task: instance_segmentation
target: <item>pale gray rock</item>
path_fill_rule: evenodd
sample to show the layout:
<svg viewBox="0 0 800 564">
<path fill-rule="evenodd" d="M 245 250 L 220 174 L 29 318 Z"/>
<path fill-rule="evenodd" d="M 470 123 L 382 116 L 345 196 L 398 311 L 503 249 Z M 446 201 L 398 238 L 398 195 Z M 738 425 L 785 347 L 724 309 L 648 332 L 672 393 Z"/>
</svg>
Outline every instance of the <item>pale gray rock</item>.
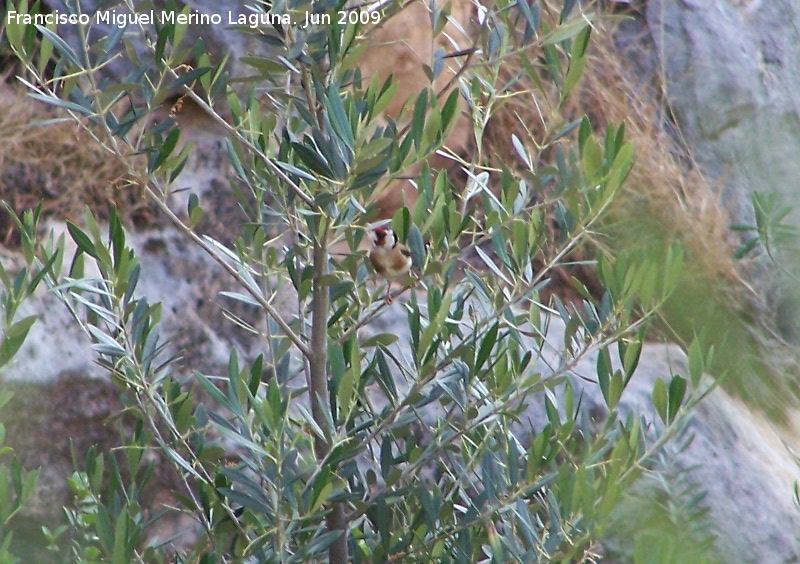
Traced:
<svg viewBox="0 0 800 564">
<path fill-rule="evenodd" d="M 647 24 L 660 57 L 665 89 L 679 129 L 684 134 L 695 160 L 713 181 L 723 183 L 725 204 L 737 223 L 755 225 L 752 201 L 753 192 L 779 195 L 782 204 L 792 209 L 786 221 L 796 229 L 800 224 L 800 100 L 800 3 L 791 0 L 767 1 L 697 0 L 653 0 L 646 5 Z M 800 340 L 800 296 L 793 281 L 782 276 L 764 260 L 749 277 L 771 308 L 783 337 L 793 342 Z M 795 256 L 782 256 L 795 273 L 800 266 Z"/>
<path fill-rule="evenodd" d="M 686 431 L 695 438 L 683 451 L 671 453 L 683 482 L 697 484 L 706 494 L 703 504 L 709 511 L 711 530 L 717 537 L 714 551 L 722 562 L 761 563 L 797 562 L 800 558 L 800 510 L 794 505 L 792 491 L 800 476 L 800 466 L 788 446 L 796 434 L 796 430 L 775 427 L 763 414 L 753 412 L 740 400 L 717 387 L 695 409 Z M 639 366 L 622 396 L 620 414 L 642 417 L 657 429 L 661 427 L 651 399 L 654 381 L 660 378 L 668 380 L 675 374 L 688 377 L 686 356 L 677 345 L 645 344 Z M 584 411 L 594 417 L 602 417 L 606 409 L 598 386 L 585 380 L 595 378 L 596 353 L 585 357 L 575 368 L 571 381 L 577 396 L 583 392 Z M 552 318 L 547 340 L 550 345 L 546 366 L 557 366 L 563 340 L 563 323 Z M 536 429 L 545 422 L 541 404 L 532 400 L 528 414 Z M 627 538 L 619 539 L 622 554 L 631 549 Z M 640 488 L 653 487 L 651 481 L 645 481 Z"/>
<path fill-rule="evenodd" d="M 800 4 L 785 0 L 770 2 L 756 0 L 736 2 L 729 0 L 652 0 L 646 6 L 647 24 L 655 42 L 664 74 L 666 92 L 677 121 L 698 163 L 714 179 L 724 181 L 727 191 L 727 204 L 740 222 L 752 222 L 750 194 L 754 191 L 781 193 L 787 204 L 796 208 L 792 215 L 793 225 L 800 225 L 800 192 L 797 188 L 800 181 L 800 80 Z"/>
</svg>

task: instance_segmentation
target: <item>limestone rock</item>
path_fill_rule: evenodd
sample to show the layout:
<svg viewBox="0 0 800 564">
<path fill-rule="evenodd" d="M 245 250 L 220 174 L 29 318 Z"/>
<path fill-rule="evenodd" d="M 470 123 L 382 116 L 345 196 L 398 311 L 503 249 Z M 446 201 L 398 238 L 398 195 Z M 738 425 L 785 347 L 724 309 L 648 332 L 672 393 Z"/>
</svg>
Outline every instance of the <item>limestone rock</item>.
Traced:
<svg viewBox="0 0 800 564">
<path fill-rule="evenodd" d="M 751 191 L 779 192 L 795 210 L 791 217 L 795 226 L 800 225 L 800 192 L 796 188 L 800 173 L 800 161 L 796 158 L 800 150 L 800 39 L 797 23 L 800 18 L 800 6 L 795 2 L 778 2 L 715 0 L 676 1 L 672 0 L 651 0 L 646 7 L 647 22 L 662 60 L 666 91 L 676 119 L 698 162 L 713 178 L 725 181 L 729 205 L 740 222 L 750 223 L 752 219 Z"/>
</svg>

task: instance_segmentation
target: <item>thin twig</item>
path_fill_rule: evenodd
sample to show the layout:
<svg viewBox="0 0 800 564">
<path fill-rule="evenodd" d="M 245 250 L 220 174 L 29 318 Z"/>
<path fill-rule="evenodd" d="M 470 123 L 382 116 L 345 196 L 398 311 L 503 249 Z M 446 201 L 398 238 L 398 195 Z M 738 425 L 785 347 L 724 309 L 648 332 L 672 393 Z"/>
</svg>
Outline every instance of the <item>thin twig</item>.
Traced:
<svg viewBox="0 0 800 564">
<path fill-rule="evenodd" d="M 294 331 L 277 311 L 273 307 L 267 299 L 248 284 L 244 277 L 207 242 L 200 237 L 190 228 L 160 199 L 155 191 L 147 184 L 144 189 L 177 228 L 208 254 L 230 274 L 259 304 L 275 321 L 284 333 L 301 352 L 305 357 L 310 357 L 312 353 L 310 348 Z"/>
</svg>

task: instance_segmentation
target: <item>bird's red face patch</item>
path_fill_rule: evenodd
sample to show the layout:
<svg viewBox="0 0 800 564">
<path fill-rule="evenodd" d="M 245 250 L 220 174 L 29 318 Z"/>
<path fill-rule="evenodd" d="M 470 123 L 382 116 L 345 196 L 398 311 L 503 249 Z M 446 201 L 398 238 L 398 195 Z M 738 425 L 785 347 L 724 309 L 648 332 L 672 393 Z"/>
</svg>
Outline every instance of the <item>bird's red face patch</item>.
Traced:
<svg viewBox="0 0 800 564">
<path fill-rule="evenodd" d="M 378 227 L 374 229 L 376 244 L 380 246 L 385 244 L 387 236 L 387 232 L 386 228 L 382 227 Z"/>
</svg>

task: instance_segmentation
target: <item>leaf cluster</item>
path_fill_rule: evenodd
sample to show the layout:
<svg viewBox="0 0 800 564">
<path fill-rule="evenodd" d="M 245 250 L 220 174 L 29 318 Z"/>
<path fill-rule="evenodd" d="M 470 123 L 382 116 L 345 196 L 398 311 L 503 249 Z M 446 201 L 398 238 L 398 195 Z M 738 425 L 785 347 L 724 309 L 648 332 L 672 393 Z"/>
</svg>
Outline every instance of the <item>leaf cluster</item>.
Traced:
<svg viewBox="0 0 800 564">
<path fill-rule="evenodd" d="M 105 235 L 89 209 L 82 226 L 70 223 L 67 230 L 77 247 L 65 277 L 60 276 L 63 240 L 38 255 L 60 267 L 42 275 L 93 343 L 98 363 L 112 375 L 140 424 L 125 448 L 131 479 L 116 479 L 110 496 L 97 494 L 104 459 L 93 452 L 70 483 L 86 503 L 69 515 L 71 527 L 85 535 L 75 553 L 85 560 L 148 561 L 167 558 L 167 546 L 145 541 L 146 520 L 136 503 L 142 450 L 158 448 L 183 482 L 174 510 L 192 516 L 197 538 L 180 548 L 184 561 L 334 562 L 423 561 L 578 561 L 590 558 L 622 496 L 691 405 L 701 398 L 700 376 L 710 359 L 699 346 L 690 360 L 691 389 L 681 375 L 658 381 L 651 396 L 662 425 L 642 414 L 623 413 L 619 403 L 637 368 L 647 322 L 672 293 L 683 256 L 677 245 L 664 264 L 646 256 L 621 256 L 597 261 L 603 293 L 597 298 L 574 279 L 579 301 L 543 303 L 539 296 L 553 271 L 601 219 L 633 164 L 633 151 L 622 126 L 609 128 L 603 141 L 594 138 L 587 118 L 568 124 L 554 122 L 545 141 L 515 138 L 513 146 L 526 167 L 497 170 L 466 162 L 467 187 L 458 191 L 446 174 L 432 172 L 425 160 L 443 147 L 464 103 L 470 111 L 478 152 L 486 122 L 510 90 L 498 81 L 500 64 L 513 53 L 524 53 L 541 88 L 535 95 L 563 100 L 581 77 L 594 16 L 566 0 L 558 11 L 546 3 L 497 2 L 485 10 L 471 49 L 451 57 L 439 51 L 426 69 L 432 85 L 410 94 L 397 120 L 380 114 L 401 88 L 393 81 L 361 76 L 357 61 L 372 31 L 359 23 L 309 28 L 274 26 L 257 37 L 277 50 L 276 57 L 244 57 L 256 75 L 232 78 L 225 61 L 213 62 L 200 43 L 184 46 L 185 25 L 159 25 L 147 43 L 153 60 L 144 60 L 122 32 L 71 47 L 52 30 L 39 27 L 40 47 L 35 53 L 24 39 L 32 29 L 9 29 L 9 43 L 27 67 L 31 96 L 67 111 L 113 154 L 145 154 L 147 165 L 128 171 L 188 241 L 207 252 L 238 287 L 222 297 L 261 308 L 262 327 L 228 315 L 263 339 L 264 353 L 244 361 L 232 349 L 226 372 L 180 375 L 160 331 L 162 309 L 135 292 L 141 269 L 115 213 Z M 157 118 L 160 105 L 176 90 L 225 128 L 233 191 L 251 218 L 231 248 L 196 231 L 203 204 L 201 195 L 191 195 L 186 213 L 170 208 L 168 196 L 193 152 L 176 117 Z M 402 332 L 380 332 L 374 320 L 391 312 L 370 278 L 362 244 L 376 214 L 369 203 L 377 188 L 419 165 L 416 204 L 397 210 L 390 225 L 411 250 L 420 272 L 409 280 L 424 292 L 404 289 Z M 607 409 L 603 421 L 586 415 L 573 370 L 592 353 L 598 355 L 593 378 Z M 100 69 L 123 51 L 134 68 L 121 84 L 104 84 Z M 444 72 L 446 57 L 460 59 L 449 86 L 437 91 L 432 80 Z M 449 6 L 430 7 L 432 34 L 444 34 Z M 45 80 L 36 61 L 56 59 L 54 78 Z M 402 4 L 379 7 L 386 21 L 402 16 Z M 331 13 L 344 7 L 340 2 L 315 2 L 314 10 Z M 532 427 L 527 406 L 539 404 L 543 423 Z M 273 13 L 312 7 L 274 2 Z M 559 238 L 550 240 L 549 218 L 557 222 Z M 96 267 L 100 277 L 86 277 L 86 262 Z"/>
</svg>

